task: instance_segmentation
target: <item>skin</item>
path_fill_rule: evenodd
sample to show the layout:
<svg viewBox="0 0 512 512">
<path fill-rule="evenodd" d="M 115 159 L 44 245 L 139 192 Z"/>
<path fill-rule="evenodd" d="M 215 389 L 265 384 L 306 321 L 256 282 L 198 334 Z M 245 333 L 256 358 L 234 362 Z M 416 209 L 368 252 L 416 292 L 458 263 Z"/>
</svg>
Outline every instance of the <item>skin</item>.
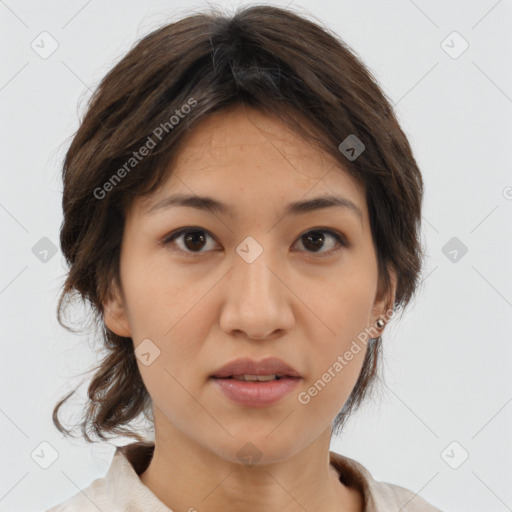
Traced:
<svg viewBox="0 0 512 512">
<path fill-rule="evenodd" d="M 173 162 L 173 170 L 156 194 L 134 200 L 127 214 L 120 259 L 121 286 L 112 285 L 113 292 L 105 303 L 105 324 L 119 335 L 132 337 L 135 348 L 148 338 L 161 352 L 148 366 L 137 361 L 145 385 L 153 401 L 155 425 L 155 454 L 141 481 L 171 510 L 211 512 L 238 509 L 246 512 L 363 511 L 360 493 L 340 483 L 338 472 L 328 463 L 332 421 L 350 395 L 362 366 L 366 346 L 305 406 L 296 397 L 315 383 L 362 332 L 387 312 L 395 293 L 395 278 L 390 296 L 377 294 L 377 262 L 371 234 L 364 187 L 330 156 L 301 139 L 278 120 L 250 108 L 238 107 L 208 118 L 190 132 Z M 260 358 L 279 356 L 303 375 L 297 389 L 273 406 L 252 408 L 239 406 L 224 396 L 208 378 L 213 372 L 236 357 Z M 169 195 L 176 192 L 211 196 L 233 207 L 233 216 L 176 206 L 149 214 L 147 209 Z M 344 195 L 360 208 L 362 217 L 342 208 L 326 208 L 298 215 L 283 215 L 287 203 L 326 194 Z M 183 226 L 203 230 L 204 241 L 186 242 L 184 234 L 165 246 L 158 242 Z M 249 264 L 235 250 L 248 235 L 254 238 L 264 251 Z M 351 244 L 344 248 L 327 232 L 317 246 L 304 236 L 320 227 L 338 231 Z M 255 465 L 247 466 L 236 454 L 250 441 L 262 455 Z"/>
</svg>

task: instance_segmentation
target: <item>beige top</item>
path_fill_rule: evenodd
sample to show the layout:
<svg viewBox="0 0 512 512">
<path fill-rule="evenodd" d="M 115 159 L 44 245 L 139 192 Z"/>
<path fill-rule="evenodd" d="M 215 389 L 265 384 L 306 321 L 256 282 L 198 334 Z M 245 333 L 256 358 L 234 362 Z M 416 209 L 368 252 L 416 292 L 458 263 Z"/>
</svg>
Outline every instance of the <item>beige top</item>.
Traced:
<svg viewBox="0 0 512 512">
<path fill-rule="evenodd" d="M 94 480 L 88 487 L 60 504 L 50 508 L 46 512 L 112 512 L 174 512 L 157 498 L 148 487 L 143 484 L 139 477 L 147 468 L 153 455 L 154 443 L 144 442 L 136 442 L 117 448 L 110 466 L 105 477 Z M 357 461 L 331 451 L 330 462 L 340 474 L 340 481 L 350 487 L 357 487 L 363 496 L 364 512 L 392 512 L 399 510 L 405 512 L 443 512 L 413 492 L 397 485 L 374 480 L 368 470 Z"/>
</svg>

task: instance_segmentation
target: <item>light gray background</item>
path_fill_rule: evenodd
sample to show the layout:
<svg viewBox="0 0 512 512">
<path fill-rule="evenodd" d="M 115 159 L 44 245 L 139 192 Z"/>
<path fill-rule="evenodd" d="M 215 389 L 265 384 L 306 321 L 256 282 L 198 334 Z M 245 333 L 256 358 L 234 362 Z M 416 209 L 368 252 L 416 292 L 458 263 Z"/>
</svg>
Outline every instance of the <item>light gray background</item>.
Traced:
<svg viewBox="0 0 512 512">
<path fill-rule="evenodd" d="M 381 396 L 354 416 L 342 437 L 331 448 L 360 461 L 376 478 L 407 487 L 445 511 L 512 511 L 512 428 L 511 338 L 512 298 L 512 175 L 511 171 L 512 107 L 512 1 L 348 1 L 304 0 L 300 2 L 269 2 L 315 16 L 340 34 L 371 69 L 392 101 L 424 175 L 425 191 L 423 236 L 428 252 L 422 290 L 402 321 L 392 323 L 385 336 L 384 385 Z M 0 273 L 0 308 L 3 332 L 0 377 L 0 423 L 1 435 L 0 511 L 43 510 L 67 498 L 105 474 L 115 447 L 90 446 L 63 438 L 50 421 L 53 405 L 72 386 L 79 384 L 78 373 L 86 371 L 96 361 L 91 338 L 69 334 L 56 322 L 55 305 L 66 268 L 60 251 L 43 263 L 31 250 L 45 236 L 58 247 L 61 216 L 60 166 L 87 99 L 102 77 L 145 33 L 207 3 L 168 1 L 0 1 L 1 68 L 0 73 L 1 163 L 0 216 L 2 243 Z M 42 442 L 50 443 L 59 456 L 48 469 L 42 469 L 30 456 Z M 30 45 L 46 30 L 60 45 L 48 59 L 41 58 Z M 454 263 L 442 249 L 455 236 L 469 249 Z M 470 456 L 458 469 L 452 469 L 445 460 L 457 461 L 464 449 Z M 456 31 L 470 44 L 465 52 L 453 59 L 463 43 L 451 32 Z M 237 3 L 217 3 L 231 8 Z"/>
</svg>

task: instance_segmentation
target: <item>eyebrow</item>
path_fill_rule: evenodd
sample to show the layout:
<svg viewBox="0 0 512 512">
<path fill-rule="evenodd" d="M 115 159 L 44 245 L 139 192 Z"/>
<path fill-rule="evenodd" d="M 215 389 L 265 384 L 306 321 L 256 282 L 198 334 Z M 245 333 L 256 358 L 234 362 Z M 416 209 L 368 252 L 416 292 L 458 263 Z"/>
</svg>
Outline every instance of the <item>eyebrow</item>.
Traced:
<svg viewBox="0 0 512 512">
<path fill-rule="evenodd" d="M 225 215 L 233 216 L 233 211 L 228 205 L 208 196 L 188 195 L 176 194 L 167 197 L 150 207 L 145 213 L 152 214 L 173 207 L 188 207 Z M 287 205 L 283 215 L 296 215 L 310 212 L 321 209 L 334 207 L 346 209 L 359 217 L 362 222 L 363 216 L 361 209 L 356 204 L 346 197 L 329 195 L 325 195 L 310 199 L 293 202 Z"/>
</svg>

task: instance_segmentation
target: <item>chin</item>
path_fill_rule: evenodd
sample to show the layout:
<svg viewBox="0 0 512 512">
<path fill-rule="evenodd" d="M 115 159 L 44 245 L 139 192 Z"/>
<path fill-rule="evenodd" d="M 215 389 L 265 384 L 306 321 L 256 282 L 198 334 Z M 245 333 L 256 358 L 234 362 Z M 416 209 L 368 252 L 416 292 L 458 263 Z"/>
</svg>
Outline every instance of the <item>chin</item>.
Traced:
<svg viewBox="0 0 512 512">
<path fill-rule="evenodd" d="M 252 435 L 242 428 L 240 435 L 236 435 L 231 429 L 228 429 L 234 438 L 226 439 L 221 446 L 216 446 L 213 450 L 218 456 L 232 463 L 243 465 L 248 467 L 259 466 L 283 462 L 293 456 L 299 451 L 301 446 L 297 441 L 296 436 L 286 430 L 281 433 L 284 435 L 278 435 L 274 424 L 270 429 L 260 430 Z M 286 439 L 290 442 L 289 446 L 286 442 Z"/>
</svg>

